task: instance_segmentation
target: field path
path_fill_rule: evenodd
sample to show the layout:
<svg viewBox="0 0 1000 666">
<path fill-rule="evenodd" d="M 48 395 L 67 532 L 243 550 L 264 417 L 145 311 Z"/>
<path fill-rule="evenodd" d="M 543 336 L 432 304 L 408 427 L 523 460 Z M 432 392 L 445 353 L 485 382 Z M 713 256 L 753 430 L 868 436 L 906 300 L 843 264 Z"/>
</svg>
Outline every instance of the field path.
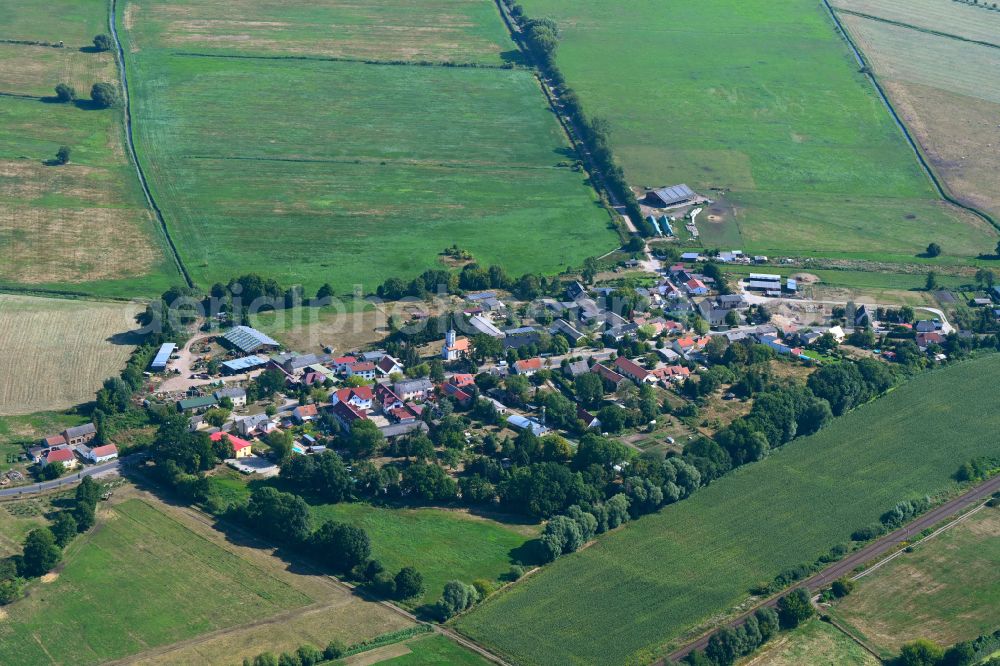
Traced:
<svg viewBox="0 0 1000 666">
<path fill-rule="evenodd" d="M 122 94 L 125 137 L 125 143 L 130 160 L 136 172 L 139 182 L 148 206 L 155 216 L 161 231 L 166 241 L 175 264 L 179 272 L 184 279 L 188 287 L 194 287 L 194 283 L 182 261 L 176 246 L 170 234 L 161 211 L 154 199 L 151 192 L 144 172 L 137 157 L 133 135 L 131 106 L 125 62 L 125 55 L 118 33 L 116 23 L 117 0 L 110 0 L 109 9 L 109 30 L 115 45 L 115 58 L 118 68 Z"/>
<path fill-rule="evenodd" d="M 1000 476 L 997 476 L 928 512 L 907 525 L 879 539 L 789 589 L 802 588 L 814 592 L 827 586 L 837 579 L 851 574 L 855 569 L 897 547 L 900 543 L 909 541 L 925 529 L 933 526 L 945 519 L 963 511 L 971 505 L 980 504 L 991 495 L 1000 490 Z M 694 641 L 670 654 L 668 658 L 678 662 L 695 649 L 703 649 L 707 646 L 709 638 L 719 628 L 715 628 Z M 786 590 L 753 607 L 737 618 L 727 625 L 734 628 L 741 624 L 759 608 L 776 606 L 779 598 L 790 590 Z M 665 666 L 665 661 L 658 661 L 656 666 Z"/>
</svg>

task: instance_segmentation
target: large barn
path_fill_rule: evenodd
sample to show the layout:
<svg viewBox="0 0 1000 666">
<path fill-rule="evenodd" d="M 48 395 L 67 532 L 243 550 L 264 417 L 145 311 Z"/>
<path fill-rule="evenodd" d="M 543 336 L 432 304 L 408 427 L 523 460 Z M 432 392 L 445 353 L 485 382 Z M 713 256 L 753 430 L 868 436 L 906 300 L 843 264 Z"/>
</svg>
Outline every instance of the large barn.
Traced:
<svg viewBox="0 0 1000 666">
<path fill-rule="evenodd" d="M 220 341 L 228 346 L 245 354 L 251 354 L 262 350 L 279 348 L 281 344 L 276 341 L 265 334 L 253 328 L 246 326 L 236 326 L 221 337 Z"/>
<path fill-rule="evenodd" d="M 654 205 L 665 207 L 670 207 L 693 203 L 697 197 L 696 193 L 685 184 L 678 185 L 651 190 L 647 195 L 647 201 Z"/>
</svg>

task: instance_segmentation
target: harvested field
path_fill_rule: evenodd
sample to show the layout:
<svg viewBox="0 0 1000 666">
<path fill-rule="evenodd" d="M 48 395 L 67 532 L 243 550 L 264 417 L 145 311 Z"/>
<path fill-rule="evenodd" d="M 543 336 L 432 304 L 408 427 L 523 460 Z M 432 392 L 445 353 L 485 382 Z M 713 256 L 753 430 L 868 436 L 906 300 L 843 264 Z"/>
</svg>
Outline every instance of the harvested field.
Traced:
<svg viewBox="0 0 1000 666">
<path fill-rule="evenodd" d="M 323 0 L 307 3 L 287 3 L 270 0 L 237 0 L 227 3 L 224 13 L 213 0 L 195 0 L 166 4 L 144 0 L 128 5 L 144 21 L 155 22 L 163 26 L 156 38 L 164 45 L 179 50 L 328 57 L 384 61 L 450 62 L 501 65 L 504 53 L 514 51 L 495 5 L 489 0 L 423 0 L 417 4 L 407 0 Z M 152 42 L 139 37 L 134 43 L 139 50 L 152 46 Z"/>
<path fill-rule="evenodd" d="M 579 552 L 564 557 L 462 617 L 455 626 L 521 664 L 578 663 L 609 664 L 649 661 L 665 643 L 680 643 L 680 636 L 705 623 L 716 625 L 727 612 L 747 600 L 751 587 L 801 563 L 812 562 L 901 500 L 958 488 L 952 476 L 961 462 L 996 451 L 992 433 L 1000 422 L 1000 398 L 992 389 L 1000 364 L 1000 356 L 992 355 L 920 375 L 885 396 L 838 419 L 817 434 L 790 443 L 761 462 L 748 465 L 696 492 L 693 496 L 626 525 Z M 600 622 L 608 640 L 588 641 L 595 622 Z M 965 401 L 948 400 L 959 391 Z"/>
<path fill-rule="evenodd" d="M 953 0 L 831 0 L 833 8 L 847 10 L 907 24 L 916 28 L 950 34 L 967 39 L 994 43 L 1000 46 L 1000 12 L 990 11 L 983 7 L 977 7 Z"/>
<path fill-rule="evenodd" d="M 1000 113 L 1000 81 L 996 75 L 1000 64 L 1000 50 L 924 31 L 932 30 L 1000 44 L 1000 13 L 947 0 L 918 0 L 919 8 L 905 7 L 897 0 L 839 0 L 837 7 L 918 26 L 909 28 L 843 12 L 840 17 L 866 56 L 899 112 L 914 133 L 933 167 L 956 198 L 1000 217 L 1000 198 L 996 186 L 996 175 L 1000 165 L 1000 123 L 995 122 Z"/>
<path fill-rule="evenodd" d="M 126 339 L 111 341 L 135 327 L 134 317 L 143 309 L 139 304 L 107 303 L 0 295 L 0 394 L 0 415 L 33 413 L 44 410 L 62 409 L 93 399 L 103 380 L 118 373 L 124 365 L 133 347 Z"/>
<path fill-rule="evenodd" d="M 928 638 L 946 646 L 994 631 L 1000 623 L 1000 508 L 987 508 L 924 544 L 859 580 L 855 592 L 832 606 L 832 613 L 855 629 L 888 657 L 897 653 L 902 644 L 920 638 Z"/>
</svg>

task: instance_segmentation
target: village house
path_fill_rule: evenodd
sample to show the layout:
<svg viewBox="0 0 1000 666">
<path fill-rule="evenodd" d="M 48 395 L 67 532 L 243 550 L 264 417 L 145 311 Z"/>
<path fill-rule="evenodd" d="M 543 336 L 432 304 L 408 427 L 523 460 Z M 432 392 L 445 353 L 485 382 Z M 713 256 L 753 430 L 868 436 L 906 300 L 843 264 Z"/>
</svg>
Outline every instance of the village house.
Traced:
<svg viewBox="0 0 1000 666">
<path fill-rule="evenodd" d="M 564 374 L 570 377 L 576 377 L 582 374 L 589 372 L 590 368 L 586 360 L 568 362 L 563 368 Z"/>
<path fill-rule="evenodd" d="M 346 373 L 348 377 L 359 377 L 367 381 L 371 381 L 375 379 L 376 371 L 376 367 L 374 363 L 366 361 L 362 361 L 348 365 Z"/>
<path fill-rule="evenodd" d="M 346 374 L 348 366 L 358 362 L 357 358 L 347 354 L 346 356 L 338 357 L 331 360 L 330 364 L 335 373 L 342 375 Z"/>
<path fill-rule="evenodd" d="M 687 367 L 679 365 L 672 365 L 654 369 L 651 373 L 654 377 L 665 385 L 672 383 L 678 383 L 682 382 L 690 376 L 690 371 Z"/>
<path fill-rule="evenodd" d="M 615 359 L 614 365 L 614 369 L 620 374 L 631 379 L 638 384 L 655 381 L 655 379 L 647 370 L 636 363 L 626 358 L 620 356 Z"/>
<path fill-rule="evenodd" d="M 376 370 L 379 375 L 384 377 L 388 377 L 393 374 L 401 374 L 404 369 L 403 365 L 393 357 L 386 354 L 381 357 L 376 363 Z"/>
<path fill-rule="evenodd" d="M 401 399 L 407 402 L 413 400 L 424 400 L 434 391 L 434 385 L 428 378 L 419 378 L 417 379 L 403 380 L 395 383 L 393 387 L 393 392 Z"/>
<path fill-rule="evenodd" d="M 387 384 L 376 384 L 374 391 L 375 400 L 381 405 L 382 410 L 387 412 L 404 406 L 404 401 L 394 393 L 391 387 Z M 349 394 L 350 389 L 344 389 L 333 395 L 334 402 L 344 398 L 359 408 L 369 409 L 372 403 L 369 399 L 366 404 L 361 393 Z M 367 390 L 370 387 L 359 387 Z"/>
<path fill-rule="evenodd" d="M 684 283 L 684 285 L 686 290 L 689 295 L 703 295 L 708 293 L 708 288 L 702 280 L 695 278 L 693 278 Z"/>
<path fill-rule="evenodd" d="M 576 414 L 577 419 L 583 422 L 585 427 L 589 429 L 591 428 L 600 429 L 601 423 L 597 417 L 581 407 L 578 407 Z"/>
<path fill-rule="evenodd" d="M 292 416 L 295 421 L 301 424 L 316 419 L 318 415 L 318 410 L 316 404 L 309 404 L 305 405 L 298 405 L 292 412 Z"/>
<path fill-rule="evenodd" d="M 515 374 L 527 376 L 531 376 L 533 375 L 543 368 L 543 360 L 536 356 L 535 358 L 518 360 L 514 363 L 513 370 Z"/>
<path fill-rule="evenodd" d="M 73 469 L 77 467 L 79 463 L 72 449 L 68 447 L 51 449 L 45 456 L 44 463 L 46 466 L 50 464 L 61 464 L 66 469 Z"/>
<path fill-rule="evenodd" d="M 255 433 L 266 434 L 275 430 L 277 426 L 267 414 L 262 413 L 236 420 L 236 427 L 240 434 L 245 437 Z"/>
<path fill-rule="evenodd" d="M 516 414 L 508 416 L 506 423 L 514 429 L 519 430 L 530 430 L 536 436 L 541 436 L 545 434 L 550 430 L 547 427 L 535 420 L 521 415 Z"/>
<path fill-rule="evenodd" d="M 359 420 L 368 420 L 365 412 L 355 407 L 350 402 L 341 401 L 332 405 L 330 409 L 331 412 L 345 430 L 350 431 L 352 425 Z"/>
<path fill-rule="evenodd" d="M 554 335 L 559 334 L 565 336 L 569 341 L 572 347 L 577 345 L 581 339 L 585 338 L 585 334 L 577 329 L 564 319 L 559 318 L 555 320 L 550 331 Z"/>
<path fill-rule="evenodd" d="M 232 387 L 219 390 L 212 395 L 220 402 L 225 398 L 229 398 L 235 408 L 242 408 L 246 406 L 247 402 L 247 395 L 245 389 L 238 387 Z"/>
<path fill-rule="evenodd" d="M 211 441 L 218 442 L 226 437 L 232 446 L 234 451 L 234 458 L 238 459 L 248 457 L 252 455 L 251 442 L 229 434 L 220 431 L 210 434 Z"/>
<path fill-rule="evenodd" d="M 602 364 L 596 363 L 590 370 L 599 375 L 606 384 L 612 386 L 615 391 L 620 390 L 628 380 L 627 378 Z"/>
</svg>

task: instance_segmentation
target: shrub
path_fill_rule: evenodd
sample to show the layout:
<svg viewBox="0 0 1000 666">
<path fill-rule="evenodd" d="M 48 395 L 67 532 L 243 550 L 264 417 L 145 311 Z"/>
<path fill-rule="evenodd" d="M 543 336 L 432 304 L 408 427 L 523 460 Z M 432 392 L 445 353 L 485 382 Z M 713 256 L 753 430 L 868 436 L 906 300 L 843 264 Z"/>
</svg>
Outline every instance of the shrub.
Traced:
<svg viewBox="0 0 1000 666">
<path fill-rule="evenodd" d="M 76 90 L 71 86 L 64 83 L 59 83 L 55 88 L 56 97 L 59 102 L 66 103 L 74 101 L 76 98 Z"/>
<path fill-rule="evenodd" d="M 841 598 L 846 596 L 852 592 L 855 586 L 855 581 L 845 578 L 840 578 L 832 583 L 831 587 L 831 591 L 836 598 Z"/>
</svg>

